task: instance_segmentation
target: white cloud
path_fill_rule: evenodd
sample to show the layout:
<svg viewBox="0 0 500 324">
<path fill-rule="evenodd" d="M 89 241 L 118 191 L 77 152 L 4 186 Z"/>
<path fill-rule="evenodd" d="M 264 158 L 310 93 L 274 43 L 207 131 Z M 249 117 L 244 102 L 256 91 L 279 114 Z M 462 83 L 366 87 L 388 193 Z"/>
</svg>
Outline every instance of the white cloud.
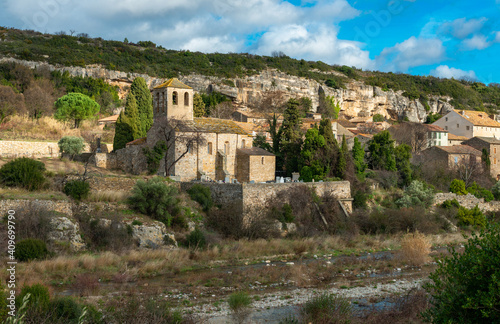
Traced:
<svg viewBox="0 0 500 324">
<path fill-rule="evenodd" d="M 471 19 L 467 20 L 466 18 L 461 18 L 454 20 L 450 22 L 443 23 L 439 29 L 439 33 L 440 32 L 444 34 L 449 34 L 456 38 L 460 39 L 464 39 L 471 35 L 476 33 L 481 30 L 484 25 L 488 19 L 484 17 L 477 19 Z"/>
<path fill-rule="evenodd" d="M 219 53 L 239 52 L 243 45 L 241 41 L 234 40 L 227 36 L 223 36 L 219 37 L 199 37 L 191 39 L 185 44 L 182 47 L 182 49 L 194 51 L 198 51 L 208 53 L 218 52 Z"/>
<path fill-rule="evenodd" d="M 465 71 L 460 69 L 452 68 L 446 65 L 440 65 L 435 69 L 431 70 L 430 74 L 437 77 L 442 78 L 452 78 L 459 79 L 465 77 L 471 78 L 472 79 L 476 79 L 476 75 L 474 71 L 470 70 L 471 71 Z"/>
<path fill-rule="evenodd" d="M 328 28 L 324 25 L 306 26 L 293 24 L 285 26 L 271 28 L 268 32 L 264 33 L 258 42 L 254 52 L 258 54 L 269 55 L 274 51 L 281 51 L 289 56 L 297 58 L 303 58 L 307 60 L 320 60 L 330 64 L 335 64 L 353 66 L 366 69 L 373 67 L 373 62 L 369 57 L 369 53 L 360 49 L 360 44 L 352 41 L 341 40 L 337 38 L 337 30 L 333 28 Z"/>
<path fill-rule="evenodd" d="M 496 31 L 498 32 L 495 32 L 495 37 L 494 42 L 496 43 L 500 42 L 500 31 Z M 497 0 L 499 1 L 500 1 L 500 0 Z"/>
<path fill-rule="evenodd" d="M 462 41 L 462 45 L 464 49 L 469 50 L 482 50 L 490 46 L 492 44 L 491 43 L 487 41 L 486 37 L 483 35 L 474 35 L 472 38 L 468 39 Z"/>
<path fill-rule="evenodd" d="M 437 39 L 417 38 L 413 36 L 403 42 L 389 48 L 385 48 L 377 58 L 377 65 L 381 70 L 406 72 L 409 68 L 419 66 L 438 63 L 445 57 L 445 49 L 441 40 Z"/>
</svg>

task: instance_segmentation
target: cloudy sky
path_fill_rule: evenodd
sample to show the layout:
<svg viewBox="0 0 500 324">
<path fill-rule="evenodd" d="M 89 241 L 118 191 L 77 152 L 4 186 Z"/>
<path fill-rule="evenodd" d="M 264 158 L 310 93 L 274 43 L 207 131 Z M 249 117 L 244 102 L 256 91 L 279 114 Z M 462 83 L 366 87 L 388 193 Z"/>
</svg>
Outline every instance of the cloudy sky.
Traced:
<svg viewBox="0 0 500 324">
<path fill-rule="evenodd" d="M 151 0 L 147 1 L 133 0 L 0 0 L 0 26 L 36 30 L 50 33 L 73 30 L 77 33 L 87 33 L 92 37 L 117 40 L 126 38 L 130 41 L 150 40 L 169 49 L 186 49 L 204 52 L 242 52 L 269 55 L 274 51 L 281 51 L 291 57 L 309 60 L 320 60 L 330 64 L 347 65 L 365 69 L 459 78 L 464 76 L 477 79 L 485 83 L 500 82 L 500 0 L 287 0 Z"/>
</svg>

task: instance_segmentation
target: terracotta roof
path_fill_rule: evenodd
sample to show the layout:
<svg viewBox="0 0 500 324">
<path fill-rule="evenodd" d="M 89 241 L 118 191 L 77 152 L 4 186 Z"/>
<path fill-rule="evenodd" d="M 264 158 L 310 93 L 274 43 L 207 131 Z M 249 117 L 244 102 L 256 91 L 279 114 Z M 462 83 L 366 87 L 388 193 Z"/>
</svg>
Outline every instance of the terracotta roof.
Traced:
<svg viewBox="0 0 500 324">
<path fill-rule="evenodd" d="M 332 122 L 336 122 L 340 124 L 342 126 L 346 128 L 356 128 L 356 125 L 348 120 L 344 119 L 338 119 L 336 120 L 332 120 Z"/>
<path fill-rule="evenodd" d="M 98 120 L 98 122 L 116 122 L 119 116 L 120 115 L 114 115 L 112 116 L 106 117 Z"/>
<path fill-rule="evenodd" d="M 426 128 L 428 131 L 433 132 L 449 132 L 436 125 L 428 124 L 422 124 L 422 126 Z"/>
<path fill-rule="evenodd" d="M 466 119 L 476 126 L 498 127 L 500 127 L 500 123 L 489 117 L 487 113 L 485 112 L 478 111 L 464 110 L 456 110 L 455 108 L 454 112 L 458 113 L 458 114 Z"/>
<path fill-rule="evenodd" d="M 237 149 L 237 152 L 240 153 L 247 155 L 267 156 L 275 156 L 275 155 L 261 148 L 255 147 L 251 147 L 253 148 L 241 148 Z"/>
<path fill-rule="evenodd" d="M 373 116 L 367 116 L 365 117 L 355 117 L 349 120 L 352 123 L 364 123 L 370 121 L 368 122 L 373 122 Z"/>
<path fill-rule="evenodd" d="M 179 121 L 175 127 L 176 131 L 187 132 L 219 133 L 236 134 L 247 135 L 251 135 L 237 124 L 233 121 L 229 120 L 212 118 L 194 118 L 194 121 Z"/>
<path fill-rule="evenodd" d="M 468 137 L 455 135 L 456 134 L 449 133 L 448 136 L 448 140 L 458 140 L 465 141 L 469 139 Z"/>
<path fill-rule="evenodd" d="M 170 79 L 160 85 L 155 87 L 154 89 L 165 88 L 171 87 L 173 88 L 192 89 L 192 88 L 183 83 L 176 78 L 171 78 L 173 79 Z"/>
<path fill-rule="evenodd" d="M 146 142 L 147 138 L 148 137 L 142 137 L 144 138 L 140 138 L 130 142 L 125 145 L 140 145 Z"/>
<path fill-rule="evenodd" d="M 256 124 L 254 123 L 250 123 L 240 122 L 234 121 L 237 125 L 249 133 L 256 132 L 261 132 L 265 131 L 264 127 L 261 125 Z"/>
<path fill-rule="evenodd" d="M 479 139 L 490 144 L 500 144 L 500 140 L 493 137 L 474 137 Z"/>
<path fill-rule="evenodd" d="M 482 153 L 478 150 L 470 146 L 466 145 L 457 145 L 453 146 L 434 146 L 438 149 L 440 149 L 450 154 L 472 154 L 477 156 L 481 156 Z"/>
</svg>

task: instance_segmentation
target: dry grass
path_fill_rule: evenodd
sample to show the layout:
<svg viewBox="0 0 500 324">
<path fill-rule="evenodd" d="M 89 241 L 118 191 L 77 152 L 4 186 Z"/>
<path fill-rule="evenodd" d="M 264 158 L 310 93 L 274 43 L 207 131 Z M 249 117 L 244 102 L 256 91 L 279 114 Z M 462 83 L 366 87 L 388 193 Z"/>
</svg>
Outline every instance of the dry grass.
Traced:
<svg viewBox="0 0 500 324">
<path fill-rule="evenodd" d="M 404 235 L 401 241 L 401 258 L 413 266 L 420 266 L 424 264 L 430 260 L 429 255 L 431 251 L 431 244 L 426 236 L 417 231 L 413 233 L 408 233 Z"/>
<path fill-rule="evenodd" d="M 100 191 L 96 192 L 92 192 L 88 198 L 87 201 L 92 202 L 119 202 L 124 201 L 130 196 L 130 192 L 120 191 Z"/>
</svg>

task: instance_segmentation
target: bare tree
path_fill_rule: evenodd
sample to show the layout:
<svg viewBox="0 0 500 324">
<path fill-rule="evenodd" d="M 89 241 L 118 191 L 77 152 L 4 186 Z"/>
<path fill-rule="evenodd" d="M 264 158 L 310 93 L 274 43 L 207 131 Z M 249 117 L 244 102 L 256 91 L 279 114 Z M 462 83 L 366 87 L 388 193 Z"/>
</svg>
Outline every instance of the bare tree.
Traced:
<svg viewBox="0 0 500 324">
<path fill-rule="evenodd" d="M 72 36 L 77 32 L 75 30 L 71 30 L 70 28 L 70 35 Z"/>
<path fill-rule="evenodd" d="M 469 154 L 462 154 L 459 158 L 455 166 L 459 178 L 465 182 L 466 187 L 471 185 L 475 178 L 481 174 L 483 170 L 481 163 L 475 155 Z"/>
<path fill-rule="evenodd" d="M 267 90 L 262 95 L 262 100 L 257 104 L 253 107 L 255 111 L 265 113 L 283 113 L 286 107 L 287 98 L 285 93 L 280 90 Z"/>
<path fill-rule="evenodd" d="M 0 85 L 0 125 L 5 119 L 5 118 L 16 113 L 19 114 L 25 113 L 26 109 L 23 94 L 16 94 L 12 88 L 8 86 L 4 86 Z"/>
<path fill-rule="evenodd" d="M 223 119 L 230 119 L 232 115 L 235 110 L 232 101 L 225 101 L 216 105 L 216 107 L 211 108 L 210 113 L 210 117 L 218 118 Z"/>
<path fill-rule="evenodd" d="M 389 128 L 389 132 L 398 144 L 405 144 L 409 145 L 412 149 L 413 153 L 421 151 L 429 147 L 429 142 L 427 129 L 422 124 L 406 122 L 402 123 L 396 127 Z"/>
<path fill-rule="evenodd" d="M 40 79 L 33 82 L 25 92 L 24 94 L 26 106 L 29 114 L 31 118 L 36 119 L 40 118 L 43 115 L 49 115 L 52 111 L 55 99 L 55 90 L 52 84 L 49 80 L 44 79 Z"/>
</svg>

